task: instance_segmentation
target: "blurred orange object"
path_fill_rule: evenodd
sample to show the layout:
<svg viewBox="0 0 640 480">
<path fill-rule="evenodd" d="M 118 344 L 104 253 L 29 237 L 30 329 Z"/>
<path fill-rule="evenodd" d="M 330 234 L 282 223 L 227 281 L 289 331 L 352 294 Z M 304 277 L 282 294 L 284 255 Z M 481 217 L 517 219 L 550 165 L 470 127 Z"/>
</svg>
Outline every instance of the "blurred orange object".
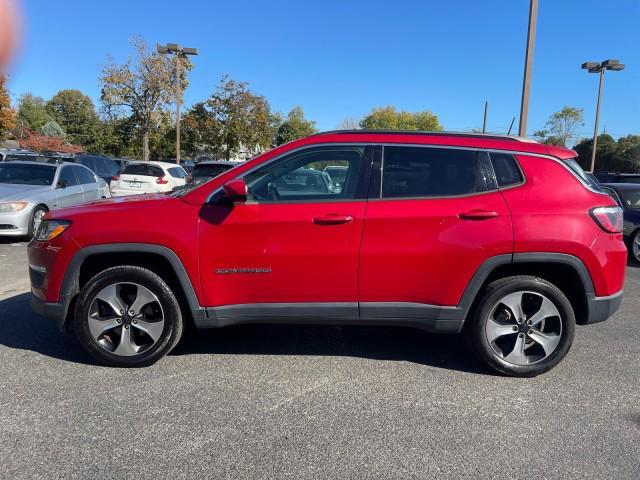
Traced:
<svg viewBox="0 0 640 480">
<path fill-rule="evenodd" d="M 0 72 L 5 72 L 9 62 L 17 47 L 19 30 L 20 30 L 18 10 L 14 0 L 0 0 Z"/>
</svg>

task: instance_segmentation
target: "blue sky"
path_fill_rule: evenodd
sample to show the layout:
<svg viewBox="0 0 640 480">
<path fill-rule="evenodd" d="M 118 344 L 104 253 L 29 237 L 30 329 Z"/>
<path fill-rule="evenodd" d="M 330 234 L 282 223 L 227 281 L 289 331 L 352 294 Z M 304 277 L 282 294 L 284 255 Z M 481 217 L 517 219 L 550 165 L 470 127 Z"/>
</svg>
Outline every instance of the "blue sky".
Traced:
<svg viewBox="0 0 640 480">
<path fill-rule="evenodd" d="M 359 118 L 376 106 L 392 104 L 405 110 L 432 110 L 448 130 L 468 130 L 481 127 L 484 100 L 489 100 L 489 131 L 505 132 L 519 108 L 529 0 L 448 0 L 396 1 L 325 0 L 321 2 L 295 1 L 152 1 L 26 0 L 23 4 L 25 31 L 22 50 L 10 69 L 10 87 L 15 98 L 26 91 L 48 98 L 63 88 L 78 88 L 98 101 L 99 93 L 98 74 L 109 53 L 122 62 L 132 52 L 127 40 L 138 35 L 151 44 L 173 42 L 199 48 L 186 97 L 187 105 L 208 97 L 224 72 L 249 83 L 252 91 L 266 96 L 275 110 L 286 112 L 298 103 L 321 130 L 334 129 L 344 117 Z M 640 0 L 540 0 L 528 134 L 542 127 L 549 115 L 567 105 L 584 108 L 585 122 L 578 133 L 591 136 L 597 88 L 597 77 L 578 68 L 583 61 L 618 58 L 628 66 L 623 72 L 612 72 L 606 77 L 601 125 L 615 137 L 640 131 Z"/>
</svg>

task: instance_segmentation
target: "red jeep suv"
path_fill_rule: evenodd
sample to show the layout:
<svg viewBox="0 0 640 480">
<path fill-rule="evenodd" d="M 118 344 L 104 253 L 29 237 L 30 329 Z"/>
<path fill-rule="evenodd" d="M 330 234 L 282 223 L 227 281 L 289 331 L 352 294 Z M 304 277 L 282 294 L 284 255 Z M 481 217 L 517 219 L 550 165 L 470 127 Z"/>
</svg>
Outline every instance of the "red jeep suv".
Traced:
<svg viewBox="0 0 640 480">
<path fill-rule="evenodd" d="M 246 323 L 315 323 L 413 326 L 433 332 L 464 333 L 481 360 L 500 372 L 520 376 L 537 375 L 557 365 L 570 349 L 576 325 L 603 321 L 617 310 L 622 299 L 627 253 L 622 237 L 622 211 L 579 167 L 573 151 L 510 137 L 470 134 L 358 131 L 323 133 L 283 145 L 237 167 L 204 184 L 172 193 L 115 198 L 48 213 L 28 250 L 34 310 L 57 321 L 62 331 L 70 327 L 90 355 L 111 366 L 147 366 L 174 349 L 187 321 L 202 329 Z"/>
</svg>

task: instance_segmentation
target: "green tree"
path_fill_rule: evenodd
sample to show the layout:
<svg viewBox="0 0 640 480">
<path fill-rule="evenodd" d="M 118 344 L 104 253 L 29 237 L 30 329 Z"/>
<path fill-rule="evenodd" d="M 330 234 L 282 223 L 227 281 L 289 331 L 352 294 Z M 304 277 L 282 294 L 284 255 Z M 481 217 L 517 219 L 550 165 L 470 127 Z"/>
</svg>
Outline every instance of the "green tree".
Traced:
<svg viewBox="0 0 640 480">
<path fill-rule="evenodd" d="M 145 162 L 150 159 L 149 138 L 152 131 L 161 125 L 163 116 L 169 104 L 175 99 L 176 67 L 174 57 L 167 56 L 149 52 L 146 43 L 139 39 L 134 39 L 132 44 L 136 52 L 135 60 L 130 57 L 125 64 L 116 64 L 110 59 L 108 64 L 103 67 L 100 81 L 102 85 L 101 98 L 103 104 L 108 112 L 117 116 L 127 116 L 135 123 L 142 138 L 142 157 Z M 193 67 L 186 57 L 180 57 L 181 67 L 181 78 L 182 92 L 187 86 L 187 72 Z"/>
<path fill-rule="evenodd" d="M 50 120 L 42 126 L 39 130 L 44 136 L 50 137 L 65 138 L 65 132 L 57 122 L 53 120 Z"/>
<path fill-rule="evenodd" d="M 63 129 L 66 134 L 67 140 L 74 144 L 83 145 L 89 145 L 93 143 L 99 123 L 99 119 L 92 101 L 89 97 L 78 90 L 61 90 L 48 101 L 46 105 L 47 111 Z"/>
<path fill-rule="evenodd" d="M 10 97 L 6 85 L 6 75 L 0 74 L 0 140 L 4 140 L 7 132 L 15 127 L 15 113 L 11 106 Z"/>
<path fill-rule="evenodd" d="M 562 110 L 553 113 L 545 125 L 545 129 L 534 133 L 543 143 L 561 146 L 567 146 L 575 136 L 576 129 L 584 124 L 583 117 L 583 109 L 569 106 L 565 106 Z"/>
<path fill-rule="evenodd" d="M 240 152 L 241 148 L 254 152 L 270 147 L 273 135 L 272 117 L 269 104 L 265 97 L 253 94 L 248 88 L 248 84 L 244 82 L 238 82 L 224 75 L 215 91 L 207 101 L 200 119 L 206 129 L 203 133 L 203 140 L 214 147 L 216 151 L 222 151 L 227 159 Z"/>
<path fill-rule="evenodd" d="M 304 116 L 304 112 L 301 106 L 296 106 L 289 112 L 287 116 L 278 128 L 275 139 L 275 145 L 279 145 L 317 133 L 314 121 L 307 120 Z"/>
<path fill-rule="evenodd" d="M 607 134 L 600 134 L 598 138 L 596 154 L 596 162 L 595 167 L 596 171 L 625 171 L 623 163 L 619 159 L 617 154 L 618 150 L 618 145 L 615 139 L 611 136 Z M 591 155 L 593 147 L 593 139 L 583 139 L 574 146 L 574 150 L 578 153 L 580 165 L 586 170 L 590 170 Z"/>
<path fill-rule="evenodd" d="M 640 135 L 627 135 L 629 136 L 618 138 L 618 145 L 616 155 L 625 167 L 625 171 L 633 173 L 640 173 Z"/>
<path fill-rule="evenodd" d="M 422 131 L 441 131 L 443 128 L 436 115 L 428 111 L 417 112 L 397 111 L 395 107 L 391 106 L 385 106 L 387 107 L 375 108 L 366 116 L 360 121 L 360 125 L 363 129 L 384 130 L 399 130 Z"/>
<path fill-rule="evenodd" d="M 17 120 L 24 122 L 25 126 L 35 130 L 42 128 L 46 123 L 52 120 L 46 109 L 44 98 L 29 93 L 25 93 L 18 99 L 18 109 Z"/>
</svg>

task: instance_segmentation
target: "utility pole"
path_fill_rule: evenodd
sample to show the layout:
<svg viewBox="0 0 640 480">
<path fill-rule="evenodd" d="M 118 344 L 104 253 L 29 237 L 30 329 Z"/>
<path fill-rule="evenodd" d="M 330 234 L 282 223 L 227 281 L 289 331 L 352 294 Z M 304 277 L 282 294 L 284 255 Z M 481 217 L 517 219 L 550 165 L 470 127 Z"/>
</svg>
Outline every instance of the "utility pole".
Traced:
<svg viewBox="0 0 640 480">
<path fill-rule="evenodd" d="M 528 113 L 530 91 L 531 75 L 535 42 L 538 6 L 538 0 L 530 0 L 528 31 L 526 49 L 522 94 L 520 114 L 519 125 L 519 136 L 524 137 L 526 136 Z"/>
<path fill-rule="evenodd" d="M 488 101 L 485 101 L 484 111 L 483 124 L 482 133 L 486 133 L 487 116 L 488 112 Z"/>
<path fill-rule="evenodd" d="M 176 103 L 176 163 L 179 164 L 181 155 L 180 148 L 180 107 L 182 94 L 181 83 L 181 59 L 186 57 L 188 55 L 198 55 L 196 48 L 183 48 L 178 44 L 171 43 L 164 46 L 157 45 L 157 52 L 161 54 L 168 54 L 175 53 L 176 83 L 175 87 Z"/>
</svg>

